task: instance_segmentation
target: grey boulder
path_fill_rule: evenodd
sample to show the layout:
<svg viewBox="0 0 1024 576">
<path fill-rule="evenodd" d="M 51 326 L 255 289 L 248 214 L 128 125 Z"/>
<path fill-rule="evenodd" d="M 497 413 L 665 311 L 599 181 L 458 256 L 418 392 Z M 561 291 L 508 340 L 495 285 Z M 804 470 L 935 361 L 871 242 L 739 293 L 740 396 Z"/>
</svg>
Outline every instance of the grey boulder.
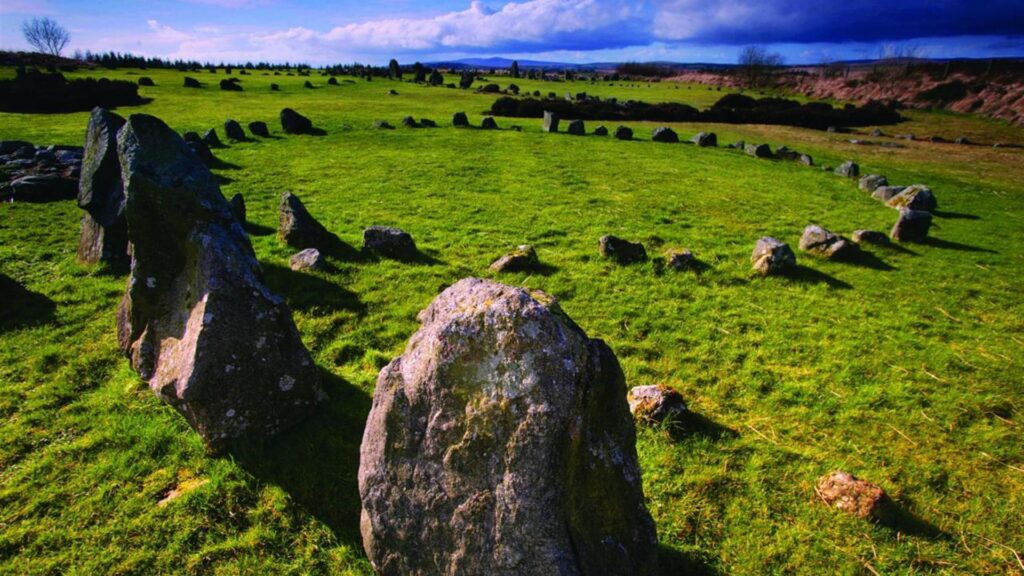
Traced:
<svg viewBox="0 0 1024 576">
<path fill-rule="evenodd" d="M 329 241 L 333 239 L 333 235 L 312 216 L 298 197 L 290 192 L 285 192 L 282 196 L 279 208 L 279 221 L 278 236 L 281 241 L 292 247 L 302 249 L 314 247 L 324 247 Z"/>
<path fill-rule="evenodd" d="M 758 240 L 752 253 L 751 262 L 754 270 L 765 276 L 787 272 L 796 267 L 796 257 L 789 245 L 775 238 L 766 236 Z"/>
<path fill-rule="evenodd" d="M 364 250 L 386 257 L 401 259 L 414 258 L 417 254 L 417 249 L 413 239 L 410 234 L 398 228 L 386 226 L 370 226 L 364 230 Z"/>
<path fill-rule="evenodd" d="M 911 209 L 906 207 L 899 208 L 899 216 L 890 234 L 893 240 L 901 242 L 919 242 L 926 239 L 932 222 L 932 216 L 931 212 Z"/>
<path fill-rule="evenodd" d="M 124 215 L 125 201 L 120 162 L 117 147 L 117 133 L 126 124 L 123 117 L 98 107 L 93 109 L 87 126 L 81 172 L 78 183 L 78 205 L 86 212 L 82 219 L 77 254 L 78 260 L 88 263 L 108 262 L 113 263 L 123 263 L 127 261 L 127 228 Z"/>
<path fill-rule="evenodd" d="M 851 257 L 856 251 L 856 245 L 817 225 L 812 224 L 805 227 L 799 243 L 799 248 L 803 251 L 825 258 L 838 260 Z"/>
</svg>

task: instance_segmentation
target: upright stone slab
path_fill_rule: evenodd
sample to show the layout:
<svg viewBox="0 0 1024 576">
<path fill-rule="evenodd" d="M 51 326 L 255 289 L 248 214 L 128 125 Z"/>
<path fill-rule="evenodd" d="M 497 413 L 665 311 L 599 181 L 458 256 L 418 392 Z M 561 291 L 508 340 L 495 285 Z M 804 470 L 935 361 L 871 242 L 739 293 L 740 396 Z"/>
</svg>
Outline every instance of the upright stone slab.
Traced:
<svg viewBox="0 0 1024 576">
<path fill-rule="evenodd" d="M 559 118 L 556 113 L 549 111 L 544 111 L 542 130 L 545 132 L 558 132 Z"/>
<path fill-rule="evenodd" d="M 80 261 L 88 263 L 108 262 L 113 263 L 127 263 L 127 228 L 124 217 L 124 207 L 125 199 L 117 148 L 117 134 L 125 122 L 124 118 L 97 106 L 93 110 L 87 127 L 81 171 L 78 184 L 78 206 L 87 212 L 82 218 L 77 256 Z"/>
<path fill-rule="evenodd" d="M 656 572 L 656 536 L 653 522 L 644 505 L 633 423 L 627 403 L 624 376 L 613 353 L 602 341 L 589 339 L 560 309 L 550 296 L 471 277 L 449 287 L 419 316 L 422 325 L 405 350 L 380 373 L 360 452 L 359 489 L 362 505 L 361 528 L 365 550 L 378 575 L 486 574 L 491 575 L 650 575 Z"/>
<path fill-rule="evenodd" d="M 290 192 L 284 192 L 282 196 L 279 208 L 279 223 L 278 236 L 281 241 L 288 245 L 299 249 L 312 248 L 324 248 L 327 242 L 332 239 L 332 234 L 318 222 L 308 211 L 300 199 Z"/>
<path fill-rule="evenodd" d="M 125 183 L 127 224 L 133 249 L 130 281 L 118 312 L 118 342 L 134 368 L 156 394 L 182 414 L 209 446 L 216 447 L 234 438 L 267 436 L 308 416 L 322 395 L 318 371 L 300 338 L 287 304 L 264 285 L 261 271 L 248 238 L 220 191 L 216 179 L 174 131 L 152 115 L 131 115 L 119 135 L 118 148 Z"/>
<path fill-rule="evenodd" d="M 580 119 L 576 119 L 569 122 L 567 126 L 567 132 L 568 134 L 581 136 L 586 134 L 584 120 Z"/>
</svg>

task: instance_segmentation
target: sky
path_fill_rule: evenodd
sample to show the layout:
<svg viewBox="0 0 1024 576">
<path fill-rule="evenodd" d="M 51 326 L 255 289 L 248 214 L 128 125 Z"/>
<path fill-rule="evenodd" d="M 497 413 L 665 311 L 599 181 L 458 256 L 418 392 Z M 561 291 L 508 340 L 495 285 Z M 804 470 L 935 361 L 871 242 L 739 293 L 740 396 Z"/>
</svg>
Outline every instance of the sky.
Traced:
<svg viewBox="0 0 1024 576">
<path fill-rule="evenodd" d="M 789 65 L 878 57 L 885 46 L 911 48 L 922 56 L 935 58 L 1024 56 L 1024 0 L 642 0 L 630 2 L 602 0 L 461 0 L 318 1 L 314 0 L 0 0 L 0 49 L 28 50 L 20 29 L 23 22 L 34 17 L 52 17 L 69 30 L 71 39 L 65 54 L 78 50 L 127 52 L 140 55 L 205 62 L 300 62 L 316 65 L 351 63 L 385 64 L 392 57 L 406 63 L 493 56 L 562 62 L 655 61 L 734 63 L 743 46 L 759 45 L 781 54 Z"/>
</svg>

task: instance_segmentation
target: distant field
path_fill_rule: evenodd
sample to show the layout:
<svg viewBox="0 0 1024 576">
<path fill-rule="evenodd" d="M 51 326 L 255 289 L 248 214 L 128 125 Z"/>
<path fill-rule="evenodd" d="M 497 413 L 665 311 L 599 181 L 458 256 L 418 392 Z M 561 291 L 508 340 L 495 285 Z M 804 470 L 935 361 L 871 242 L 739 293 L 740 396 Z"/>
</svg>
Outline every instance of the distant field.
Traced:
<svg viewBox="0 0 1024 576">
<path fill-rule="evenodd" d="M 289 299 L 305 342 L 328 377 L 330 400 L 318 417 L 272 442 L 230 457 L 210 458 L 182 418 L 152 396 L 117 351 L 114 314 L 127 278 L 74 262 L 80 212 L 73 202 L 0 205 L 0 271 L 35 294 L 16 299 L 18 323 L 0 323 L 0 574 L 370 574 L 359 540 L 356 477 L 359 442 L 378 370 L 401 351 L 418 325 L 415 316 L 444 287 L 466 276 L 491 277 L 551 293 L 589 336 L 605 339 L 621 361 L 629 385 L 666 384 L 678 389 L 705 424 L 684 432 L 642 428 L 638 445 L 649 507 L 657 524 L 665 573 L 1017 574 L 1024 547 L 1024 150 L 909 142 L 896 149 L 848 144 L 849 135 L 770 126 L 673 125 L 682 138 L 713 129 L 722 144 L 738 139 L 788 145 L 832 166 L 850 158 L 895 183 L 926 183 L 936 192 L 940 210 L 928 244 L 872 249 L 873 266 L 824 262 L 798 252 L 801 269 L 794 277 L 761 279 L 750 272 L 750 250 L 762 234 L 796 244 L 804 226 L 815 222 L 844 235 L 860 227 L 888 231 L 897 215 L 843 178 L 795 163 L 757 160 L 737 151 L 651 143 L 649 123 L 630 123 L 640 141 L 541 133 L 539 120 L 498 118 L 500 128 L 521 125 L 523 132 L 453 129 L 450 114 L 464 110 L 476 126 L 497 96 L 376 79 L 328 86 L 324 77 L 242 75 L 244 92 L 222 92 L 216 84 L 225 74 L 193 73 L 206 87 L 186 90 L 177 71 L 77 72 L 114 78 L 152 77 L 157 86 L 139 89 L 152 103 L 118 112 L 155 114 L 178 131 L 216 129 L 223 139 L 223 120 L 267 121 L 273 137 L 213 150 L 229 167 L 218 171 L 224 195 L 244 194 L 256 232 L 251 239 L 271 287 Z M 396 225 L 410 232 L 431 263 L 334 261 L 331 272 L 296 274 L 286 264 L 291 251 L 276 240 L 278 198 L 292 190 L 327 227 L 357 249 L 368 224 Z M 904 511 L 896 525 L 878 526 L 831 511 L 815 498 L 814 481 L 832 469 L 844 469 L 884 487 Z M 723 94 L 697 85 L 515 81 L 523 89 L 709 106 Z M 910 112 L 908 121 L 885 132 L 1024 143 L 1022 130 L 997 122 L 947 113 Z M 606 232 L 643 242 L 653 257 L 672 247 L 689 247 L 709 268 L 702 273 L 657 273 L 651 263 L 621 267 L 599 258 L 596 241 Z M 81 146 L 88 114 L 26 115 L 0 113 L 0 138 Z M 545 273 L 493 276 L 487 265 L 522 242 L 535 245 Z M 300 111 L 328 133 L 322 137 L 283 135 L 276 115 L 285 105 Z M 398 125 L 404 115 L 436 120 L 441 128 L 411 130 Z M 397 130 L 372 130 L 375 119 L 387 119 Z"/>
</svg>

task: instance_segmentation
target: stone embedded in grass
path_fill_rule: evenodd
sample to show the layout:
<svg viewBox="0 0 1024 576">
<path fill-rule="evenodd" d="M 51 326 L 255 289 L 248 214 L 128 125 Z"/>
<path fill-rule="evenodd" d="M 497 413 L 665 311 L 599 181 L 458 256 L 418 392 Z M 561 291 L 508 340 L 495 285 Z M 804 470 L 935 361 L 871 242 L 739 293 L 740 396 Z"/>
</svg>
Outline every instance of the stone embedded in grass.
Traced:
<svg viewBox="0 0 1024 576">
<path fill-rule="evenodd" d="M 926 239 L 932 220 L 932 212 L 915 210 L 905 207 L 899 208 L 899 217 L 890 234 L 893 240 L 901 242 L 918 242 Z"/>
<path fill-rule="evenodd" d="M 382 576 L 437 573 L 470 574 L 619 574 L 654 575 L 658 570 L 655 526 L 645 506 L 635 443 L 635 427 L 627 406 L 624 376 L 614 354 L 602 341 L 590 339 L 547 295 L 472 277 L 450 286 L 419 314 L 422 324 L 402 354 L 380 372 L 363 438 L 358 478 L 363 546 L 376 572 Z"/>
<path fill-rule="evenodd" d="M 752 144 L 746 144 L 743 148 L 748 155 L 763 159 L 769 159 L 773 157 L 772 150 L 768 144 L 762 144 L 758 145 Z"/>
<path fill-rule="evenodd" d="M 325 228 L 312 216 L 298 197 L 288 191 L 282 194 L 279 209 L 279 221 L 278 236 L 281 241 L 290 246 L 301 249 L 316 247 L 323 247 L 332 240 L 332 234 Z"/>
<path fill-rule="evenodd" d="M 283 108 L 279 116 L 283 132 L 290 134 L 308 134 L 313 132 L 313 125 L 311 120 L 302 115 L 290 108 Z"/>
<path fill-rule="evenodd" d="M 645 249 L 642 243 L 634 243 L 617 237 L 612 235 L 604 235 L 599 240 L 599 252 L 603 257 L 615 260 L 619 264 L 629 264 L 646 261 L 647 257 Z"/>
<path fill-rule="evenodd" d="M 887 202 L 900 193 L 907 187 L 903 186 L 892 186 L 884 185 L 876 188 L 872 193 L 872 198 L 885 202 Z"/>
<path fill-rule="evenodd" d="M 437 128 L 437 123 L 431 119 L 421 118 L 419 122 L 420 126 L 430 128 Z"/>
<path fill-rule="evenodd" d="M 817 494 L 827 505 L 862 519 L 882 519 L 886 516 L 889 506 L 889 499 L 881 487 L 859 479 L 848 473 L 840 471 L 835 471 L 820 478 L 817 483 L 816 488 Z"/>
<path fill-rule="evenodd" d="M 14 201 L 25 202 L 49 202 L 59 200 L 67 200 L 75 198 L 78 191 L 78 185 L 76 180 L 58 173 L 57 172 L 29 174 L 17 177 L 4 187 L 0 192 L 0 198 L 8 197 Z"/>
<path fill-rule="evenodd" d="M 796 256 L 788 245 L 775 238 L 766 236 L 758 240 L 753 251 L 751 258 L 753 269 L 764 276 L 786 272 L 796 267 Z"/>
<path fill-rule="evenodd" d="M 607 128 L 605 126 L 601 125 L 600 125 L 593 131 L 593 135 L 598 136 L 607 136 L 609 132 Z"/>
<path fill-rule="evenodd" d="M 304 82 L 303 86 L 307 89 L 314 89 L 314 87 L 310 80 L 308 80 Z"/>
<path fill-rule="evenodd" d="M 570 121 L 567 125 L 566 131 L 568 134 L 581 136 L 586 134 L 585 129 L 585 125 L 584 120 L 580 119 Z"/>
<path fill-rule="evenodd" d="M 559 117 L 556 113 L 549 111 L 544 111 L 543 116 L 542 131 L 552 133 L 558 131 L 559 121 Z"/>
<path fill-rule="evenodd" d="M 383 256 L 401 259 L 414 258 L 417 254 L 417 249 L 413 239 L 410 234 L 398 228 L 385 226 L 370 226 L 363 231 L 364 242 L 364 250 Z"/>
<path fill-rule="evenodd" d="M 266 437 L 309 416 L 322 396 L 318 372 L 297 331 L 287 304 L 264 285 L 261 270 L 248 238 L 221 193 L 215 176 L 193 155 L 185 142 L 159 119 L 145 115 L 131 115 L 118 137 L 118 150 L 124 178 L 129 239 L 133 247 L 131 274 L 118 314 L 118 341 L 133 367 L 157 395 L 181 413 L 211 448 L 233 439 Z"/>
<path fill-rule="evenodd" d="M 271 91 L 279 91 L 280 89 L 279 85 L 275 83 L 271 83 L 269 87 Z"/>
<path fill-rule="evenodd" d="M 852 241 L 858 244 L 870 244 L 883 245 L 889 243 L 889 238 L 883 232 L 863 229 L 859 229 L 854 231 L 851 237 Z"/>
<path fill-rule="evenodd" d="M 249 131 L 255 136 L 266 138 L 270 137 L 269 129 L 266 123 L 261 121 L 255 121 L 248 124 Z"/>
<path fill-rule="evenodd" d="M 246 222 L 247 214 L 246 207 L 243 195 L 241 193 L 237 193 L 230 199 L 229 204 L 232 214 L 238 222 L 244 225 Z"/>
<path fill-rule="evenodd" d="M 536 253 L 533 247 L 529 245 L 519 245 L 516 250 L 497 259 L 490 266 L 490 270 L 497 272 L 512 272 L 529 270 L 539 265 L 539 261 Z"/>
<path fill-rule="evenodd" d="M 385 120 L 375 120 L 372 125 L 373 128 L 378 129 L 392 130 L 395 128 L 390 123 Z"/>
<path fill-rule="evenodd" d="M 717 137 L 716 133 L 700 132 L 691 138 L 691 142 L 695 144 L 699 147 L 717 147 Z"/>
<path fill-rule="evenodd" d="M 646 385 L 631 388 L 627 395 L 627 401 L 631 412 L 637 421 L 648 423 L 664 422 L 669 423 L 678 422 L 688 409 L 681 395 L 676 391 L 664 385 Z"/>
<path fill-rule="evenodd" d="M 614 133 L 614 138 L 620 140 L 624 140 L 628 141 L 633 139 L 633 132 L 631 128 L 624 126 L 618 126 Z"/>
<path fill-rule="evenodd" d="M 740 140 L 729 144 L 726 147 L 731 149 L 744 150 L 746 149 L 746 144 L 744 140 Z"/>
<path fill-rule="evenodd" d="M 224 91 L 243 91 L 243 87 L 239 83 L 239 79 L 233 78 L 228 79 L 224 79 L 219 82 L 220 89 Z"/>
<path fill-rule="evenodd" d="M 401 122 L 402 126 L 410 128 L 414 128 L 418 127 L 418 126 L 415 120 L 412 116 L 407 116 L 402 118 Z"/>
<path fill-rule="evenodd" d="M 224 126 L 225 134 L 228 139 L 239 141 L 247 140 L 244 131 L 239 123 L 234 120 L 230 119 L 224 122 Z"/>
<path fill-rule="evenodd" d="M 856 245 L 817 225 L 812 224 L 805 227 L 799 243 L 799 248 L 803 251 L 825 258 L 839 260 L 851 257 L 857 250 Z"/>
<path fill-rule="evenodd" d="M 122 263 L 127 261 L 127 227 L 124 216 L 125 201 L 120 162 L 117 149 L 117 134 L 125 123 L 125 118 L 97 106 L 91 113 L 86 132 L 81 171 L 78 183 L 78 205 L 87 213 L 82 217 L 77 256 L 80 261 L 90 263 L 106 262 Z"/>
<path fill-rule="evenodd" d="M 870 174 L 860 178 L 858 185 L 860 190 L 868 192 L 873 192 L 880 187 L 888 186 L 888 181 L 886 177 L 882 175 Z"/>
<path fill-rule="evenodd" d="M 846 161 L 835 169 L 834 173 L 837 175 L 849 178 L 854 178 L 858 177 L 860 172 L 858 164 L 852 161 Z"/>
<path fill-rule="evenodd" d="M 325 261 L 320 252 L 315 248 L 307 248 L 291 256 L 289 260 L 289 266 L 293 271 L 312 270 L 319 270 L 325 267 Z"/>
<path fill-rule="evenodd" d="M 774 155 L 777 159 L 789 161 L 797 161 L 800 157 L 800 153 L 787 147 L 788 146 L 781 145 L 776 148 Z"/>
<path fill-rule="evenodd" d="M 489 116 L 484 118 L 483 119 L 481 125 L 481 129 L 498 129 L 498 126 L 496 122 L 495 118 Z"/>
<path fill-rule="evenodd" d="M 809 154 L 802 153 L 799 157 L 800 163 L 806 166 L 813 166 L 814 164 L 813 158 Z"/>
<path fill-rule="evenodd" d="M 681 271 L 691 269 L 697 269 L 698 263 L 695 257 L 690 250 L 684 249 L 670 249 L 665 254 L 665 263 L 668 268 L 677 271 Z"/>
<path fill-rule="evenodd" d="M 201 86 L 200 82 L 194 78 L 188 77 L 184 77 L 184 88 L 200 88 Z"/>
<path fill-rule="evenodd" d="M 923 185 L 917 184 L 905 188 L 887 201 L 887 206 L 898 209 L 905 207 L 914 210 L 933 212 L 937 209 L 937 200 L 929 187 Z"/>
<path fill-rule="evenodd" d="M 652 133 L 651 140 L 655 142 L 666 143 L 677 143 L 679 140 L 677 133 L 670 128 L 663 126 L 653 128 Z"/>
<path fill-rule="evenodd" d="M 469 123 L 468 118 L 465 112 L 457 112 L 453 114 L 452 121 L 453 126 L 458 127 L 468 127 Z"/>
</svg>

